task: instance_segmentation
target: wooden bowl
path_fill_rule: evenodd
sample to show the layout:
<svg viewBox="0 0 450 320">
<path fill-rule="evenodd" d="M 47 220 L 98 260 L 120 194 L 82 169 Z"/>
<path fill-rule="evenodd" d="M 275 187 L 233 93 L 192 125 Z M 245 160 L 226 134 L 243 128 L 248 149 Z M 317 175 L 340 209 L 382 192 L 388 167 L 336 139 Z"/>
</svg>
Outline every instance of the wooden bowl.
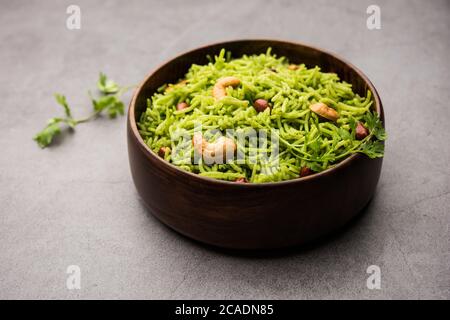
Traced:
<svg viewBox="0 0 450 320">
<path fill-rule="evenodd" d="M 133 179 L 139 195 L 152 213 L 162 222 L 184 235 L 205 243 L 227 248 L 240 249 L 270 249 L 303 244 L 342 227 L 360 212 L 373 196 L 379 177 L 382 165 L 382 158 L 372 159 L 360 154 L 353 155 L 332 168 L 311 176 L 283 182 L 256 184 L 246 184 L 222 181 L 206 178 L 182 170 L 160 158 L 148 148 L 139 134 L 136 123 L 146 106 L 146 101 L 162 84 L 174 82 L 183 77 L 192 64 L 207 64 L 207 55 L 217 55 L 222 48 L 231 51 L 234 57 L 249 54 L 264 53 L 269 46 L 277 56 L 286 56 L 292 63 L 304 63 L 308 66 L 320 66 L 323 71 L 337 73 L 341 79 L 351 83 L 355 92 L 364 96 L 369 88 L 374 96 L 374 108 L 384 121 L 382 105 L 376 89 L 365 75 L 354 66 L 333 54 L 304 44 L 269 40 L 241 40 L 208 45 L 183 54 L 164 64 L 149 75 L 137 89 L 129 107 L 127 126 L 129 160 Z"/>
</svg>

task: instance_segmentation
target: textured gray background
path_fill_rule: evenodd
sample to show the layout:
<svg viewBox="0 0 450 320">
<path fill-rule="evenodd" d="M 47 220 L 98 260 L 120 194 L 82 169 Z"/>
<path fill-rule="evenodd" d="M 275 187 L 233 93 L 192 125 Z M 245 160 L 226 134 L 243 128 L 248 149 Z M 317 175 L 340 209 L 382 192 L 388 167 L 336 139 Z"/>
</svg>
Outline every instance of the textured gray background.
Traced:
<svg viewBox="0 0 450 320">
<path fill-rule="evenodd" d="M 369 298 L 450 298 L 449 242 L 450 176 L 449 160 L 450 80 L 450 1 L 221 1 L 179 1 L 160 2 L 114 1 L 0 1 L 0 109 L 0 298 Z M 31 139 L 48 118 L 62 113 L 51 96 L 55 92 L 65 93 L 76 114 L 86 115 L 90 107 L 85 91 L 94 86 L 100 69 L 124 84 L 138 83 L 155 66 L 181 52 L 209 42 L 250 37 L 277 38 L 302 41 L 326 48 L 343 56 L 362 69 L 378 88 L 385 106 L 389 138 L 383 170 L 375 198 L 363 216 L 343 232 L 313 247 L 285 252 L 275 256 L 241 256 L 215 250 L 190 241 L 165 227 L 147 213 L 137 195 L 130 177 L 126 149 L 124 117 L 115 120 L 101 119 L 82 126 L 51 148 L 41 151 Z M 82 29 L 71 32 L 65 28 L 66 6 L 77 3 L 82 9 Z M 373 2 L 382 8 L 382 30 L 370 31 L 366 28 L 366 7 Z M 66 290 L 66 268 L 74 263 L 82 269 L 82 290 Z M 382 272 L 382 290 L 366 289 L 366 267 L 379 264 Z"/>
</svg>

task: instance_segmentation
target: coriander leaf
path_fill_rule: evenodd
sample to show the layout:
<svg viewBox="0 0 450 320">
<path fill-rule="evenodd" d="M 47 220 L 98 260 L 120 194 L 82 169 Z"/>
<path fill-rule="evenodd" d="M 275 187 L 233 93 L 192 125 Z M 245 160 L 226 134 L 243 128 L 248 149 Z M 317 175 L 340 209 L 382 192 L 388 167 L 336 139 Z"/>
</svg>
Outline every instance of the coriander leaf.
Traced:
<svg viewBox="0 0 450 320">
<path fill-rule="evenodd" d="M 383 157 L 384 153 L 384 145 L 381 141 L 377 140 L 375 141 L 369 141 L 363 145 L 363 147 L 361 151 L 360 152 L 365 154 L 371 158 L 376 158 Z"/>
<path fill-rule="evenodd" d="M 123 102 L 119 100 L 119 98 L 115 95 L 111 95 L 113 96 L 104 96 L 100 98 L 97 100 L 91 97 L 92 103 L 93 103 L 94 111 L 98 112 L 99 113 L 103 111 L 104 110 L 106 110 L 110 118 L 115 118 L 118 114 L 123 115 L 124 113 L 124 106 Z"/>
<path fill-rule="evenodd" d="M 62 106 L 63 106 L 65 113 L 68 118 L 72 118 L 71 111 L 66 100 L 66 97 L 63 95 L 57 93 L 54 95 L 57 102 L 59 104 Z"/>
<path fill-rule="evenodd" d="M 355 139 L 357 123 L 357 121 L 352 117 L 349 118 L 349 123 L 351 135 L 352 139 Z"/>
<path fill-rule="evenodd" d="M 101 97 L 97 100 L 95 99 L 91 96 L 92 103 L 94 108 L 94 111 L 99 112 L 100 112 L 104 110 L 112 105 L 117 101 L 117 97 L 113 96 L 105 96 Z"/>
<path fill-rule="evenodd" d="M 367 128 L 371 131 L 375 128 L 376 124 L 377 118 L 373 113 L 369 111 L 369 112 L 366 113 L 363 118 L 365 122 Z"/>
<path fill-rule="evenodd" d="M 320 150 L 321 146 L 321 142 L 317 139 L 312 142 L 308 144 L 310 145 L 307 145 L 313 150 L 314 154 L 317 154 Z"/>
<path fill-rule="evenodd" d="M 340 136 L 342 139 L 343 140 L 351 140 L 352 138 L 351 133 L 344 129 L 345 128 L 340 127 L 338 130 L 338 132 Z"/>
<path fill-rule="evenodd" d="M 116 100 L 116 101 L 110 105 L 108 109 L 107 109 L 109 117 L 111 118 L 115 118 L 117 115 L 118 114 L 123 115 L 124 113 L 124 106 L 123 102 L 117 99 Z"/>
<path fill-rule="evenodd" d="M 108 79 L 106 75 L 105 74 L 101 72 L 99 76 L 99 79 L 97 85 L 98 89 L 104 94 L 110 94 L 117 93 L 119 90 L 119 85 L 115 82 L 112 80 Z"/>
<path fill-rule="evenodd" d="M 365 114 L 364 119 L 366 125 L 370 133 L 376 137 L 377 139 L 382 141 L 386 140 L 386 133 L 381 121 L 377 114 L 372 112 L 369 112 Z"/>
<path fill-rule="evenodd" d="M 380 121 L 380 124 L 373 133 L 375 137 L 379 140 L 383 141 L 386 140 L 387 136 L 387 135 L 384 128 L 382 126 Z"/>
<path fill-rule="evenodd" d="M 43 148 L 47 147 L 52 141 L 54 137 L 55 136 L 61 132 L 60 124 L 61 120 L 61 119 L 57 118 L 54 118 L 50 119 L 47 125 L 41 132 L 37 133 L 33 139 L 37 142 L 40 147 Z"/>
<path fill-rule="evenodd" d="M 308 167 L 312 170 L 316 172 L 319 172 L 323 170 L 323 168 L 316 162 L 310 161 L 312 162 L 307 162 L 307 167 Z"/>
</svg>

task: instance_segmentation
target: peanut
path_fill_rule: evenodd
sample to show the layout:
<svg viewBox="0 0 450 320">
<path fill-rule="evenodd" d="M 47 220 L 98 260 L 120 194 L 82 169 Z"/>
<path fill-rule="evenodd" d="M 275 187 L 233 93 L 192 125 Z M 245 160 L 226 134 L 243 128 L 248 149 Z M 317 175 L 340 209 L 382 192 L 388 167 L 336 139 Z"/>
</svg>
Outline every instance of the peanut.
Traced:
<svg viewBox="0 0 450 320">
<path fill-rule="evenodd" d="M 361 140 L 368 136 L 369 132 L 367 128 L 360 122 L 358 122 L 355 131 L 355 136 L 357 140 Z"/>
<path fill-rule="evenodd" d="M 164 158 L 167 151 L 168 153 L 170 150 L 170 148 L 168 147 L 161 147 L 158 152 L 158 155 L 162 158 Z"/>
<path fill-rule="evenodd" d="M 270 108 L 269 104 L 266 100 L 262 99 L 258 99 L 256 100 L 255 100 L 253 105 L 257 112 L 262 112 L 266 110 L 268 108 Z"/>
<path fill-rule="evenodd" d="M 301 168 L 300 173 L 300 177 L 303 177 L 308 176 L 314 174 L 314 172 L 308 167 L 305 166 Z"/>
<path fill-rule="evenodd" d="M 180 102 L 182 103 L 178 103 L 176 107 L 177 110 L 180 111 L 189 107 L 189 106 L 190 105 L 185 102 Z"/>
</svg>

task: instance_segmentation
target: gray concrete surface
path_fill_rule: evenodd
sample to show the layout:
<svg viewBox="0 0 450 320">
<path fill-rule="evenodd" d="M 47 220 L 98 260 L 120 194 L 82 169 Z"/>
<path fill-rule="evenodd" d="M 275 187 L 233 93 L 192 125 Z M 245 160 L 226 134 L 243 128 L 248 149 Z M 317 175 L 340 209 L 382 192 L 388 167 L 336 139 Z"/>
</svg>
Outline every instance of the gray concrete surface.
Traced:
<svg viewBox="0 0 450 320">
<path fill-rule="evenodd" d="M 24 1 L 0 1 L 0 109 L 0 298 L 226 298 L 302 299 L 307 298 L 407 299 L 450 298 L 449 240 L 450 176 L 449 160 L 450 80 L 450 1 L 444 1 L 221 1 L 87 1 Z M 147 213 L 137 195 L 130 177 L 126 149 L 124 117 L 114 120 L 102 119 L 79 127 L 74 134 L 67 134 L 51 148 L 41 151 L 31 139 L 48 118 L 61 113 L 52 96 L 55 91 L 65 93 L 76 114 L 84 116 L 90 109 L 85 91 L 94 86 L 100 69 L 124 84 L 138 83 L 153 67 L 176 54 L 209 42 L 250 37 L 262 37 L 304 41 L 336 52 L 359 66 L 376 85 L 385 105 L 389 137 L 384 165 L 376 196 L 363 216 L 343 232 L 313 247 L 285 252 L 275 256 L 246 257 L 215 250 L 190 241 L 165 227 Z M 66 6 L 78 3 L 82 11 L 82 30 L 66 30 Z M 366 9 L 372 3 L 381 7 L 382 29 L 371 31 L 366 28 Z M 66 267 L 77 264 L 81 269 L 81 290 L 67 290 Z M 366 269 L 370 264 L 381 267 L 381 290 L 368 290 Z"/>
</svg>

